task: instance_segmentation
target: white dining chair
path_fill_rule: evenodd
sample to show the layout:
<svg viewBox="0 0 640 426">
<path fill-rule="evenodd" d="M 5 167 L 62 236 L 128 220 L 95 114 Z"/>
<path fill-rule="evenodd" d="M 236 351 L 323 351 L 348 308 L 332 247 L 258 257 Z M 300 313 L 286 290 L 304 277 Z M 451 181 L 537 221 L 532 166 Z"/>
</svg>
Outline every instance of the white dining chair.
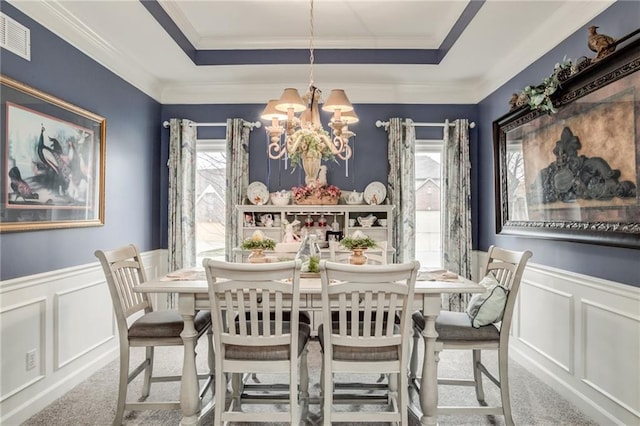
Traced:
<svg viewBox="0 0 640 426">
<path fill-rule="evenodd" d="M 320 272 L 322 287 L 322 323 L 318 330 L 323 356 L 321 383 L 323 424 L 335 422 L 396 422 L 402 425 L 408 424 L 408 377 L 407 373 L 411 326 L 411 311 L 419 262 L 384 265 L 350 265 L 327 261 L 320 261 Z M 345 376 L 353 379 L 353 375 L 369 374 L 373 372 L 388 375 L 388 383 L 355 383 L 342 380 Z M 358 404 L 382 404 L 381 410 L 343 411 L 334 409 L 334 405 L 339 403 Z M 400 319 L 399 323 L 394 320 L 398 315 Z"/>
<path fill-rule="evenodd" d="M 207 277 L 209 298 L 212 310 L 215 353 L 215 372 L 216 382 L 214 424 L 221 425 L 227 422 L 283 422 L 299 425 L 305 415 L 308 399 L 307 346 L 311 331 L 309 325 L 299 322 L 300 261 L 292 261 L 258 264 L 230 263 L 205 258 L 203 262 Z M 280 393 L 281 387 L 270 384 L 246 384 L 242 376 L 257 373 L 287 373 L 289 377 L 286 396 Z M 249 402 L 288 404 L 288 411 L 276 410 L 244 411 L 242 405 Z M 233 376 L 230 405 L 226 404 L 227 374 Z"/>
<path fill-rule="evenodd" d="M 133 292 L 136 286 L 146 281 L 146 275 L 140 254 L 135 245 L 130 245 L 112 250 L 97 250 L 94 255 L 100 260 L 112 300 L 118 331 L 120 351 L 120 366 L 117 405 L 114 425 L 121 425 L 125 410 L 180 409 L 179 400 L 170 401 L 148 402 L 142 401 L 149 396 L 151 383 L 174 381 L 180 381 L 182 376 L 153 376 L 154 348 L 158 346 L 182 346 L 183 342 L 180 334 L 183 329 L 183 319 L 176 310 L 154 310 L 145 293 Z M 211 337 L 211 315 L 209 311 L 198 311 L 194 321 L 198 340 L 207 331 L 209 339 L 209 372 L 198 375 L 198 379 L 206 379 L 200 393 L 201 399 L 212 384 L 213 374 L 213 349 Z M 128 384 L 144 371 L 144 379 L 142 389 L 141 402 L 126 402 Z M 129 373 L 130 349 L 134 347 L 146 347 L 145 359 Z"/>
<path fill-rule="evenodd" d="M 506 425 L 513 425 L 513 421 L 510 402 L 508 372 L 508 353 L 510 330 L 515 303 L 526 263 L 532 255 L 531 251 L 515 252 L 491 246 L 488 251 L 488 258 L 484 271 L 484 279 L 479 283 L 488 285 L 486 293 L 472 297 L 466 312 L 441 311 L 435 322 L 435 327 L 438 334 L 437 342 L 442 345 L 443 350 L 472 350 L 473 360 L 473 380 L 467 380 L 439 378 L 438 384 L 445 385 L 474 386 L 480 407 L 438 407 L 438 414 L 467 414 L 504 415 Z M 482 380 L 483 373 L 500 388 L 501 406 L 489 407 L 485 401 Z M 414 339 L 412 359 L 416 359 L 421 334 L 425 327 L 425 321 L 421 312 L 415 312 L 412 316 L 414 327 Z M 491 374 L 481 359 L 481 350 L 498 350 L 498 378 Z M 417 362 L 411 362 L 411 377 L 416 378 Z M 418 387 L 418 380 L 414 380 L 415 386 Z"/>
</svg>

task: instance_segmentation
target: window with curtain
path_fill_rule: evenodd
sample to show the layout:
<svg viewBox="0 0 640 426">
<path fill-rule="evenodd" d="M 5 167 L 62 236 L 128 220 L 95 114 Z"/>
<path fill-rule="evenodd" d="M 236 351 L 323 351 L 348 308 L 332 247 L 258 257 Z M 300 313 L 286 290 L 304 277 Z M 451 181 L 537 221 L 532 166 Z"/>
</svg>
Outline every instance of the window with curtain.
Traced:
<svg viewBox="0 0 640 426">
<path fill-rule="evenodd" d="M 225 215 L 226 179 L 226 139 L 218 139 L 204 140 L 198 139 L 196 145 L 197 149 L 196 172 L 196 199 L 195 203 L 196 213 L 196 265 L 201 265 L 204 257 L 225 260 L 225 225 L 226 219 Z"/>
<path fill-rule="evenodd" d="M 416 258 L 423 267 L 442 267 L 442 226 L 441 217 L 444 206 L 441 202 L 442 160 L 443 140 L 415 139 L 415 191 L 416 215 L 415 238 L 416 248 L 415 252 Z"/>
</svg>

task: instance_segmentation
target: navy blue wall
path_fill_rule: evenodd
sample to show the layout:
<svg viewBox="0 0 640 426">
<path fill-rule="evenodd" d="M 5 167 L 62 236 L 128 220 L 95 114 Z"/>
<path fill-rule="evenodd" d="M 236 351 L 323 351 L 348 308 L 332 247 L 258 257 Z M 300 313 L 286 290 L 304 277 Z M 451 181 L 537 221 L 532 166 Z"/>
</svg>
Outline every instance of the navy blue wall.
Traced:
<svg viewBox="0 0 640 426">
<path fill-rule="evenodd" d="M 0 50 L 0 73 L 104 117 L 107 122 L 106 151 L 106 167 L 105 226 L 98 227 L 35 231 L 0 234 L 0 279 L 4 280 L 97 261 L 92 252 L 99 248 L 111 248 L 131 242 L 137 244 L 142 251 L 160 248 L 160 195 L 159 167 L 160 147 L 159 104 L 2 0 L 2 11 L 31 30 L 31 61 L 27 61 L 3 49 Z"/>
<path fill-rule="evenodd" d="M 358 123 L 349 127 L 357 134 L 351 142 L 354 152 L 348 166 L 348 178 L 345 174 L 345 166 L 344 161 L 326 163 L 328 167 L 327 177 L 329 183 L 335 185 L 344 190 L 354 190 L 362 191 L 370 182 L 380 181 L 386 184 L 388 172 L 387 149 L 387 131 L 374 125 L 377 120 L 387 121 L 391 117 L 409 118 L 419 122 L 442 122 L 447 119 L 467 118 L 471 121 L 478 122 L 477 107 L 473 105 L 391 105 L 355 104 L 356 111 L 360 119 Z M 284 170 L 284 160 L 268 160 L 266 148 L 269 140 L 263 127 L 252 131 L 249 144 L 250 152 L 249 159 L 250 165 L 249 181 L 260 181 L 267 184 L 271 192 L 303 184 L 304 174 L 300 167 L 293 172 L 291 168 Z M 246 105 L 163 105 L 162 110 L 162 119 L 167 120 L 171 118 L 186 118 L 199 122 L 224 122 L 228 117 L 242 118 L 248 121 L 257 121 L 265 105 Z M 198 138 L 225 138 L 225 128 L 198 128 Z M 416 128 L 417 138 L 442 138 L 442 128 Z M 477 152 L 476 129 L 471 129 L 472 153 L 472 164 Z M 165 129 L 162 136 L 163 153 L 168 152 L 168 135 L 169 131 Z M 321 112 L 321 118 L 326 128 L 330 115 Z M 163 223 L 166 223 L 166 213 L 163 212 Z M 163 238 L 163 247 L 166 242 Z"/>
<path fill-rule="evenodd" d="M 4 50 L 0 50 L 0 72 L 8 76 L 107 118 L 106 225 L 102 227 L 11 233 L 0 234 L 0 279 L 4 280 L 92 262 L 94 249 L 134 242 L 143 251 L 167 247 L 166 227 L 168 130 L 161 127 L 161 122 L 172 117 L 188 118 L 201 122 L 225 121 L 228 117 L 239 117 L 251 121 L 256 121 L 264 105 L 161 105 L 101 66 L 3 1 L 2 11 L 31 29 L 32 43 L 32 60 L 28 62 Z M 350 176 L 345 178 L 343 165 L 332 165 L 329 172 L 329 182 L 345 189 L 362 189 L 373 180 L 387 181 L 386 132 L 374 126 L 375 121 L 396 117 L 411 118 L 416 121 L 438 122 L 445 119 L 468 118 L 479 125 L 471 133 L 474 247 L 485 251 L 491 243 L 519 249 L 529 248 L 534 251 L 534 262 L 633 285 L 640 286 L 640 253 L 636 250 L 508 236 L 495 235 L 493 183 L 492 121 L 507 112 L 510 94 L 541 80 L 563 56 L 576 57 L 592 54 L 586 49 L 586 27 L 596 23 L 604 33 L 618 36 L 634 30 L 640 21 L 640 2 L 626 1 L 617 3 L 477 105 L 355 105 L 362 121 L 353 127 L 356 133 L 354 158 L 350 162 Z M 281 161 L 266 161 L 264 128 L 252 131 L 250 143 L 250 180 L 268 180 L 271 191 L 300 184 L 302 174 L 281 170 Z M 201 138 L 224 138 L 224 129 L 200 129 Z M 438 137 L 433 129 L 418 129 L 418 138 Z"/>
<path fill-rule="evenodd" d="M 575 59 L 581 56 L 593 56 L 586 46 L 587 28 L 592 24 L 600 27 L 600 32 L 616 37 L 622 36 L 638 28 L 640 21 L 640 1 L 618 1 L 543 57 L 531 65 L 481 102 L 479 111 L 481 124 L 479 136 L 480 146 L 478 159 L 479 239 L 479 249 L 485 250 L 492 244 L 515 249 L 529 249 L 533 251 L 533 262 L 636 286 L 640 286 L 640 251 L 636 250 L 587 244 L 545 240 L 502 235 L 496 235 L 495 230 L 494 186 L 493 175 L 492 121 L 508 112 L 508 102 L 512 93 L 517 92 L 529 84 L 536 84 L 551 73 L 556 63 L 562 60 L 564 56 Z"/>
</svg>

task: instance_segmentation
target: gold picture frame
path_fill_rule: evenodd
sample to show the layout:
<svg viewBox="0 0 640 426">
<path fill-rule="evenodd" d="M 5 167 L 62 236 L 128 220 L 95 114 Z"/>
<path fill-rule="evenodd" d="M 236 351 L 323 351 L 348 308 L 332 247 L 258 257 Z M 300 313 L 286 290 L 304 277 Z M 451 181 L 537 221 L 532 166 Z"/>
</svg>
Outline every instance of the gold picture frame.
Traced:
<svg viewBox="0 0 640 426">
<path fill-rule="evenodd" d="M 104 225 L 106 129 L 106 119 L 37 89 L 0 74 L 0 94 L 2 114 L 0 147 L 3 164 L 0 180 L 0 232 L 30 231 L 47 229 L 98 226 Z"/>
</svg>

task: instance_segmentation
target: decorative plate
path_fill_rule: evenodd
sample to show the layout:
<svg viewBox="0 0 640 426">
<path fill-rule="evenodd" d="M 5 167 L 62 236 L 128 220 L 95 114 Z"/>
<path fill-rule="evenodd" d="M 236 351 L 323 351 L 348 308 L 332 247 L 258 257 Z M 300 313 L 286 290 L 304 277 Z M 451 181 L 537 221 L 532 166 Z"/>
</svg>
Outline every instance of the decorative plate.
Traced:
<svg viewBox="0 0 640 426">
<path fill-rule="evenodd" d="M 261 182 L 255 181 L 248 185 L 247 190 L 247 197 L 252 204 L 257 205 L 263 205 L 267 203 L 269 199 L 269 192 L 267 186 Z"/>
<path fill-rule="evenodd" d="M 385 185 L 378 181 L 370 183 L 365 189 L 364 194 L 364 199 L 367 204 L 374 205 L 378 205 L 382 203 L 386 197 L 386 189 Z"/>
</svg>

